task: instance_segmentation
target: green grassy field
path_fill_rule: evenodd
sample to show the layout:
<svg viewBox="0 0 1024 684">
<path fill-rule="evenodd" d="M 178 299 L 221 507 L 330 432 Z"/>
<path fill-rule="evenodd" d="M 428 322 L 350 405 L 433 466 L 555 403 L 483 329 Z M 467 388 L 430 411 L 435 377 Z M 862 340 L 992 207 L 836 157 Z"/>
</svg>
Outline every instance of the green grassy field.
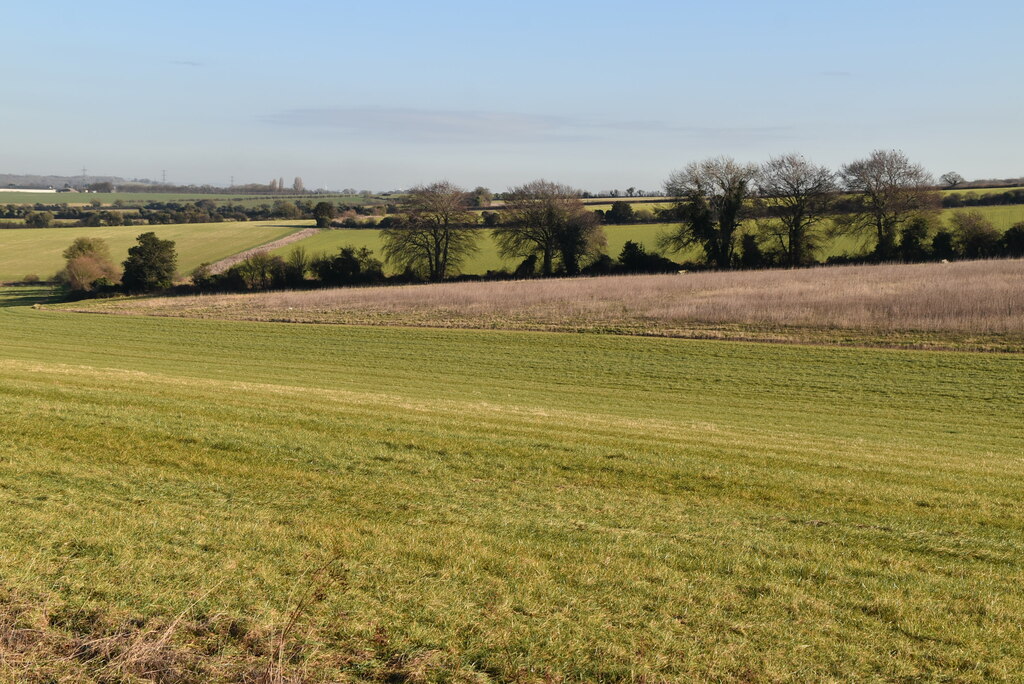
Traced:
<svg viewBox="0 0 1024 684">
<path fill-rule="evenodd" d="M 63 267 L 64 261 L 61 254 L 75 238 L 84 236 L 103 238 L 109 245 L 115 262 L 119 263 L 126 258 L 128 248 L 134 245 L 139 234 L 151 231 L 156 233 L 160 238 L 174 240 L 178 253 L 178 268 L 180 273 L 187 274 L 202 262 L 211 262 L 277 239 L 309 226 L 312 222 L 271 221 L 267 222 L 226 222 L 222 223 L 116 227 L 85 227 L 34 229 L 12 229 L 0 230 L 0 282 L 16 281 L 28 274 L 35 274 L 46 280 Z"/>
<path fill-rule="evenodd" d="M 273 324 L 71 314 L 29 307 L 44 292 L 12 287 L 0 314 L 0 681 L 90 678 L 123 681 L 157 671 L 167 681 L 236 681 L 261 674 L 387 681 L 986 681 L 1018 679 L 1024 671 L 1024 516 L 1020 500 L 1024 356 L 867 350 L 580 335 Z"/>
<path fill-rule="evenodd" d="M 297 245 L 302 245 L 309 254 L 332 253 L 345 246 L 366 247 L 372 250 L 379 259 L 382 255 L 382 243 L 377 229 L 331 229 L 312 236 L 292 245 L 285 246 L 272 252 L 283 257 Z M 627 240 L 639 242 L 652 249 L 656 246 L 657 235 L 665 229 L 665 225 L 652 224 L 604 226 L 607 237 L 607 245 L 606 252 L 614 257 L 618 256 Z M 463 273 L 482 274 L 490 270 L 508 269 L 513 271 L 522 259 L 505 260 L 500 258 L 487 230 L 485 234 L 479 241 L 480 249 L 467 260 L 463 267 Z M 386 272 L 391 273 L 399 269 L 386 265 Z M 698 255 L 694 252 L 694 258 Z"/>
<path fill-rule="evenodd" d="M 953 212 L 977 211 L 986 217 L 996 228 L 1002 232 L 1014 225 L 1018 223 L 1024 222 L 1024 205 L 1009 205 L 1005 206 L 973 207 L 944 210 L 943 215 L 948 224 L 949 217 Z"/>
</svg>

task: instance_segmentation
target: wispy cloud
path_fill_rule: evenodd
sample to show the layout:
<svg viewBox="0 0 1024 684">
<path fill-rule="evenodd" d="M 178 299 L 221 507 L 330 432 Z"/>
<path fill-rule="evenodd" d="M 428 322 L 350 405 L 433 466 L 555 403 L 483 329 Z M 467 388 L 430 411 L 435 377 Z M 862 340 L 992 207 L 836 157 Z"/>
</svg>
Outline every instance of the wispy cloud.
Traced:
<svg viewBox="0 0 1024 684">
<path fill-rule="evenodd" d="M 345 108 L 294 109 L 264 116 L 261 120 L 271 125 L 304 128 L 332 129 L 370 137 L 404 141 L 477 144 L 486 142 L 509 143 L 588 141 L 619 138 L 627 134 L 699 138 L 785 138 L 790 132 L 786 127 L 714 127 L 685 125 L 655 120 L 606 120 L 501 112 L 438 110 L 399 108 L 356 107 Z"/>
<path fill-rule="evenodd" d="M 571 121 L 559 117 L 492 112 L 365 107 L 354 108 L 299 109 L 286 111 L 264 117 L 271 124 L 300 127 L 328 128 L 404 140 L 448 142 L 475 142 L 493 140 L 522 141 L 564 138 L 573 128 Z"/>
<path fill-rule="evenodd" d="M 828 78 L 849 78 L 853 76 L 853 72 L 840 70 L 828 70 L 824 71 L 818 72 L 818 76 Z"/>
<path fill-rule="evenodd" d="M 782 126 L 697 126 L 652 120 L 607 120 L 492 112 L 371 108 L 334 108 L 291 110 L 261 117 L 269 125 L 302 128 L 333 129 L 371 138 L 409 142 L 440 142 L 445 144 L 587 142 L 621 140 L 634 137 L 662 138 L 666 141 L 684 139 L 727 140 L 770 140 L 792 138 L 793 129 Z"/>
<path fill-rule="evenodd" d="M 196 61 L 188 60 L 173 60 L 169 63 L 179 66 L 194 67 L 201 67 L 205 66 L 205 63 Z"/>
</svg>

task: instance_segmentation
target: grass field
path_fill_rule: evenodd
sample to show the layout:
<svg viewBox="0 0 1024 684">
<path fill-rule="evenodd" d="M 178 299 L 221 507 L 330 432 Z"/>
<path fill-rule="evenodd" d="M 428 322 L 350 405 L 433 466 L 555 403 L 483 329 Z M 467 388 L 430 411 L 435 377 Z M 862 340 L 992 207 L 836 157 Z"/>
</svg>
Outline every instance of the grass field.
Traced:
<svg viewBox="0 0 1024 684">
<path fill-rule="evenodd" d="M 986 681 L 1019 679 L 1024 672 L 1024 513 L 1020 507 L 1024 357 L 1008 355 L 867 350 L 567 334 L 324 326 L 78 315 L 28 307 L 42 292 L 15 287 L 0 314 L 0 681 L 161 678 L 165 681 L 233 681 L 286 675 L 309 680 L 450 681 Z"/>
<path fill-rule="evenodd" d="M 970 211 L 977 211 L 986 217 L 999 230 L 1003 232 L 1012 226 L 1018 223 L 1024 222 L 1024 205 L 1008 205 L 1006 206 L 972 207 L 945 210 L 943 214 L 947 221 L 951 213 Z"/>
<path fill-rule="evenodd" d="M 61 254 L 75 238 L 85 236 L 102 238 L 108 242 L 114 261 L 118 264 L 126 258 L 128 248 L 134 245 L 139 234 L 151 231 L 161 238 L 175 241 L 178 254 L 178 268 L 180 273 L 187 274 L 201 263 L 214 261 L 282 237 L 308 226 L 313 222 L 270 221 L 266 222 L 227 222 L 223 223 L 117 227 L 84 227 L 37 229 L 14 229 L 0 230 L 0 282 L 18 281 L 28 274 L 35 274 L 46 280 L 51 277 L 65 265 Z"/>
<path fill-rule="evenodd" d="M 382 245 L 378 229 L 330 229 L 299 242 L 310 254 L 333 253 L 344 246 L 366 247 L 372 250 L 379 259 L 382 254 Z M 665 230 L 665 226 L 656 224 L 605 226 L 607 241 L 606 252 L 614 257 L 618 256 L 626 240 L 638 241 L 652 249 L 656 246 L 657 235 Z M 467 260 L 463 267 L 463 273 L 482 274 L 490 270 L 513 270 L 523 259 L 504 260 L 499 256 L 487 230 L 478 242 L 480 249 Z M 271 252 L 284 257 L 295 245 L 291 245 Z M 390 274 L 401 270 L 386 264 L 385 271 Z"/>
</svg>

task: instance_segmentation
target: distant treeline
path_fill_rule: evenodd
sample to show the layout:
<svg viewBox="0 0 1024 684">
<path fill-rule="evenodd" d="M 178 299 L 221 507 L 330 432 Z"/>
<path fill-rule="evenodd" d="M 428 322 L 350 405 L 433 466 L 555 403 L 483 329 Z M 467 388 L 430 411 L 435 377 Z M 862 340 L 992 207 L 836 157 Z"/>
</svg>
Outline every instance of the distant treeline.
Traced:
<svg viewBox="0 0 1024 684">
<path fill-rule="evenodd" d="M 31 227 L 44 228 L 54 226 L 54 221 L 71 222 L 75 225 L 88 227 L 204 223 L 217 223 L 227 221 L 260 221 L 282 219 L 315 219 L 315 208 L 321 204 L 328 204 L 340 227 L 370 227 L 377 222 L 369 217 L 379 217 L 389 210 L 398 211 L 397 205 L 372 205 L 318 202 L 314 199 L 295 201 L 283 199 L 251 207 L 205 200 L 194 202 L 149 202 L 140 208 L 128 209 L 115 203 L 114 207 L 102 208 L 96 203 L 90 207 L 73 207 L 63 204 L 37 204 L 31 207 L 9 204 L 0 206 L 0 218 L 22 220 L 22 224 L 6 223 L 5 228 Z"/>
<path fill-rule="evenodd" d="M 972 191 L 948 193 L 943 197 L 942 202 L 943 207 L 950 208 L 983 206 L 1014 205 L 1024 204 L 1024 188 L 1015 188 L 1000 192 L 993 192 L 980 194 Z"/>
</svg>

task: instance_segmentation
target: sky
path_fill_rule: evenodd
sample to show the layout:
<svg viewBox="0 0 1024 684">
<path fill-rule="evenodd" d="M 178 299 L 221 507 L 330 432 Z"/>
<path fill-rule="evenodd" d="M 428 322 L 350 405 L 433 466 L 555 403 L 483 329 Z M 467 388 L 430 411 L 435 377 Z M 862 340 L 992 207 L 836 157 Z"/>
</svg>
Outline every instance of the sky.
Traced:
<svg viewBox="0 0 1024 684">
<path fill-rule="evenodd" d="M 3 11 L 0 173 L 109 175 L 221 186 L 301 176 L 307 188 L 385 191 L 442 180 L 500 191 L 540 177 L 588 190 L 660 189 L 667 175 L 690 162 L 723 154 L 750 163 L 793 151 L 834 168 L 882 149 L 898 149 L 936 175 L 953 170 L 969 179 L 1024 177 L 1024 53 L 1019 48 L 1024 2 L 998 0 L 974 7 L 960 2 L 672 2 L 534 1 L 492 3 L 452 1 L 371 3 L 367 2 L 57 2 L 7 4 Z"/>
</svg>

